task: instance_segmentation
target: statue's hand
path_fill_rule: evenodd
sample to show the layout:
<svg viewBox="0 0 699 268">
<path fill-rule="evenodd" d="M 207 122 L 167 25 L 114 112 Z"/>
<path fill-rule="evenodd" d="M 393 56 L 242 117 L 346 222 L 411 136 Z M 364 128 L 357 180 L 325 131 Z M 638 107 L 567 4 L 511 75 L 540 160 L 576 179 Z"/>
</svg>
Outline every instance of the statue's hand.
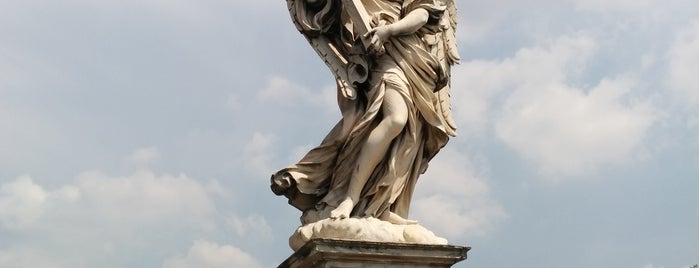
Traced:
<svg viewBox="0 0 699 268">
<path fill-rule="evenodd" d="M 384 44 L 390 39 L 392 35 L 391 28 L 387 25 L 381 25 L 374 28 L 365 34 L 363 38 L 371 38 L 370 44 L 368 48 L 367 48 L 369 53 L 377 55 L 381 55 L 385 53 L 385 49 Z"/>
</svg>

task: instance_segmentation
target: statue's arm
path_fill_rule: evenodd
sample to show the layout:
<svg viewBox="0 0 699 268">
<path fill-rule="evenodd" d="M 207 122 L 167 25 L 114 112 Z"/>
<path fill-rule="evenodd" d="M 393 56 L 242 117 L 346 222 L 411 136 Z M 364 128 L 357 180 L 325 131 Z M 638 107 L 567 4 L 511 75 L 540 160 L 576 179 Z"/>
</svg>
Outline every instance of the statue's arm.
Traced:
<svg viewBox="0 0 699 268">
<path fill-rule="evenodd" d="M 417 8 L 409 13 L 398 21 L 392 24 L 386 25 L 380 25 L 367 32 L 364 37 L 367 38 L 371 37 L 371 41 L 369 51 L 372 52 L 382 54 L 383 52 L 383 44 L 387 42 L 391 37 L 411 34 L 416 32 L 428 22 L 429 18 L 429 14 L 427 10 L 423 8 Z"/>
<path fill-rule="evenodd" d="M 386 30 L 390 36 L 395 36 L 411 34 L 416 32 L 423 26 L 428 22 L 429 16 L 428 11 L 423 8 L 419 8 L 412 11 L 407 15 L 395 23 L 385 26 Z"/>
</svg>

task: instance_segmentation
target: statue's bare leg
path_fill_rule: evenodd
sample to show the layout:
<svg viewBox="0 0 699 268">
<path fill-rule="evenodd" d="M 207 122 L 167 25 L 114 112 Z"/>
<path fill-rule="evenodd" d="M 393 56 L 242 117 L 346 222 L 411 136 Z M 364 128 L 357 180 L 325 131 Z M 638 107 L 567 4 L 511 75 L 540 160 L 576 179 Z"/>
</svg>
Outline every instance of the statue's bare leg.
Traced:
<svg viewBox="0 0 699 268">
<path fill-rule="evenodd" d="M 407 106 L 401 94 L 394 88 L 387 86 L 382 105 L 382 109 L 383 117 L 381 121 L 371 132 L 366 142 L 362 147 L 359 154 L 355 170 L 349 184 L 348 193 L 346 199 L 341 202 L 338 207 L 331 211 L 330 216 L 333 219 L 341 219 L 349 217 L 355 205 L 359 199 L 361 192 L 369 177 L 377 165 L 385 155 L 392 141 L 403 129 L 407 121 L 408 115 L 408 111 Z"/>
</svg>

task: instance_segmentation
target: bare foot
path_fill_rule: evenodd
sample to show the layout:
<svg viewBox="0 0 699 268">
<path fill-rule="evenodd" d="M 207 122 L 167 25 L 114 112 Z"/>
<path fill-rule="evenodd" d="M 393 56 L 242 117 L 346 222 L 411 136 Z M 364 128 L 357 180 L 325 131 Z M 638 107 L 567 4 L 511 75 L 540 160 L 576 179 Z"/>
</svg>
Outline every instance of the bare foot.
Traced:
<svg viewBox="0 0 699 268">
<path fill-rule="evenodd" d="M 354 203 L 351 198 L 347 197 L 346 199 L 339 204 L 337 208 L 336 208 L 330 212 L 330 218 L 333 219 L 343 219 L 348 218 L 352 211 L 354 207 Z"/>
<path fill-rule="evenodd" d="M 413 220 L 404 219 L 404 218 L 392 212 L 388 211 L 385 211 L 380 217 L 381 220 L 389 222 L 393 224 L 402 225 L 413 225 L 418 223 L 417 221 Z"/>
</svg>

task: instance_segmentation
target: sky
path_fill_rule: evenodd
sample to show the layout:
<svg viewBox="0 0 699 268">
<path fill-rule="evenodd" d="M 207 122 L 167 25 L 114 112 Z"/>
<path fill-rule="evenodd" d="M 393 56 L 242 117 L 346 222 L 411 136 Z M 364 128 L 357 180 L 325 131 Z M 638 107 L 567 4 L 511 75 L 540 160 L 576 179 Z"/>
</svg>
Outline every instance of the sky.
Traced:
<svg viewBox="0 0 699 268">
<path fill-rule="evenodd" d="M 269 190 L 269 175 L 294 162 L 321 140 L 339 118 L 332 75 L 292 24 L 283 0 L 101 0 L 0 0 L 0 267 L 275 267 L 291 254 L 287 239 L 299 225 L 299 212 Z M 694 0 L 499 0 L 489 1 L 459 0 L 458 43 L 463 62 L 452 70 L 454 116 L 460 132 L 438 155 L 418 183 L 410 216 L 452 244 L 472 246 L 468 259 L 454 267 L 601 267 L 664 268 L 687 267 L 699 262 L 699 74 L 699 3 Z"/>
</svg>

